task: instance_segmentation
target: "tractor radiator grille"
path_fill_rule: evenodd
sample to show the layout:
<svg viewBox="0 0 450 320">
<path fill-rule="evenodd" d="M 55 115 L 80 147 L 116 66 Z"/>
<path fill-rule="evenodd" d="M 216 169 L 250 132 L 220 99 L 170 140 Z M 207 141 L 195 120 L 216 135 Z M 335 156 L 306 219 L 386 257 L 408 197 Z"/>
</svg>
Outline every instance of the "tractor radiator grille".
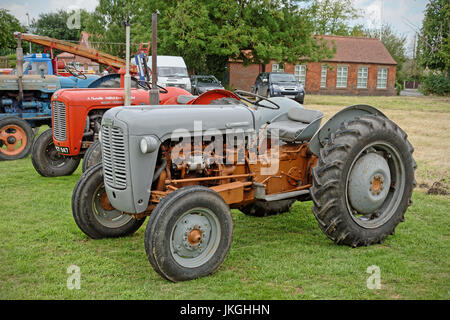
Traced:
<svg viewBox="0 0 450 320">
<path fill-rule="evenodd" d="M 102 128 L 102 147 L 103 169 L 105 181 L 110 187 L 118 189 L 125 189 L 127 185 L 127 160 L 125 152 L 125 139 L 121 128 L 108 126 L 103 125 Z"/>
<path fill-rule="evenodd" d="M 59 101 L 53 101 L 53 108 L 52 112 L 53 118 L 53 134 L 55 139 L 59 141 L 66 141 L 66 108 L 64 103 Z"/>
</svg>

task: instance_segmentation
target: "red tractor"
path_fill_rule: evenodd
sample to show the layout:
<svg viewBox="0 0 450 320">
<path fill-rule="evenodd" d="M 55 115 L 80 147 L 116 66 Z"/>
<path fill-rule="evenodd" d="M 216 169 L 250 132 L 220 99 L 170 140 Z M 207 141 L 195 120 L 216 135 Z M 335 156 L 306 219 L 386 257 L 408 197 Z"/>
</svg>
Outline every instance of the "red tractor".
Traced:
<svg viewBox="0 0 450 320">
<path fill-rule="evenodd" d="M 107 109 L 124 105 L 124 90 L 119 88 L 103 88 L 101 89 L 63 89 L 56 92 L 51 98 L 52 110 L 52 127 L 41 134 L 33 144 L 32 153 L 32 162 L 37 172 L 43 176 L 50 177 L 69 175 L 76 170 L 82 158 L 86 158 L 83 164 L 83 170 L 101 160 L 101 154 L 97 142 L 102 116 Z M 186 91 L 179 88 L 169 88 L 160 93 L 160 104 L 174 104 L 179 95 L 191 95 Z M 136 106 L 149 104 L 149 94 L 147 90 L 139 89 L 131 89 L 131 105 Z"/>
<path fill-rule="evenodd" d="M 70 175 L 76 170 L 83 157 L 82 172 L 101 161 L 101 151 L 99 143 L 97 142 L 103 114 L 110 109 L 124 104 L 124 90 L 119 88 L 98 88 L 96 89 L 65 89 L 57 91 L 52 97 L 52 128 L 45 131 L 35 140 L 32 150 L 32 163 L 38 173 L 46 177 L 52 177 Z M 229 97 L 230 92 L 223 90 L 216 90 L 210 91 L 198 97 L 192 95 L 184 89 L 173 87 L 169 87 L 161 89 L 159 97 L 161 105 L 194 104 L 206 104 L 213 100 Z M 142 89 L 131 89 L 131 106 L 149 105 L 149 91 Z"/>
</svg>

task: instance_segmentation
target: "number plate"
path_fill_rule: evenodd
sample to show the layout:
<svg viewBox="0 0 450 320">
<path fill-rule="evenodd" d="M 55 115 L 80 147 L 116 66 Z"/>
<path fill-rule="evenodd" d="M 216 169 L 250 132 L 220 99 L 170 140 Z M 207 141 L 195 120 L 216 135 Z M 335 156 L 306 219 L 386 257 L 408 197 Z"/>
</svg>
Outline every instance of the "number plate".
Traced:
<svg viewBox="0 0 450 320">
<path fill-rule="evenodd" d="M 69 149 L 70 148 L 66 147 L 55 146 L 55 148 L 59 153 L 63 154 L 67 154 L 69 153 Z"/>
</svg>

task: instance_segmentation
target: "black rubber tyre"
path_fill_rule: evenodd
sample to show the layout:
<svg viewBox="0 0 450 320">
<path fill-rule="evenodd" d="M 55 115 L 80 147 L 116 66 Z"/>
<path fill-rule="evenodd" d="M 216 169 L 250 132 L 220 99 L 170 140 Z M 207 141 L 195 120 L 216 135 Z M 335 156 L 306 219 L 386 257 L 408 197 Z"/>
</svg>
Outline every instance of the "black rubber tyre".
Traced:
<svg viewBox="0 0 450 320">
<path fill-rule="evenodd" d="M 313 170 L 313 185 L 310 190 L 314 205 L 312 209 L 322 231 L 335 243 L 348 245 L 353 247 L 381 243 L 388 235 L 393 234 L 396 227 L 404 218 L 405 211 L 412 203 L 411 198 L 413 189 L 416 184 L 414 177 L 414 171 L 417 166 L 412 156 L 414 149 L 408 141 L 407 136 L 396 124 L 382 116 L 368 115 L 347 122 L 343 122 L 337 132 L 330 134 L 327 144 L 320 151 L 319 163 Z M 374 213 L 364 215 L 353 209 L 347 194 L 354 191 L 347 188 L 354 163 L 370 150 L 372 145 L 376 153 L 384 157 L 390 169 L 390 181 L 389 186 L 385 185 L 387 195 Z M 387 146 L 386 151 L 381 149 L 377 150 L 381 146 Z M 372 188 L 369 180 L 367 188 Z"/>
<path fill-rule="evenodd" d="M 294 199 L 288 199 L 284 200 L 281 200 L 269 202 L 263 201 L 256 201 L 241 208 L 240 211 L 247 215 L 251 216 L 262 217 L 280 214 L 287 212 L 289 212 L 292 206 L 296 200 Z"/>
<path fill-rule="evenodd" d="M 80 157 L 66 157 L 58 153 L 53 142 L 52 129 L 50 128 L 42 133 L 33 143 L 31 160 L 36 171 L 41 175 L 45 177 L 54 177 L 71 175 L 77 168 L 80 162 Z"/>
<path fill-rule="evenodd" d="M 102 160 L 101 145 L 99 140 L 97 140 L 88 148 L 83 158 L 82 167 L 82 173 L 86 172 L 89 168 L 101 162 Z"/>
<path fill-rule="evenodd" d="M 34 138 L 33 130 L 29 123 L 22 119 L 14 116 L 8 116 L 0 119 L 0 160 L 15 160 L 23 158 L 29 155 L 33 144 Z"/>
<path fill-rule="evenodd" d="M 190 280 L 214 273 L 221 265 L 227 256 L 231 246 L 234 227 L 230 209 L 221 196 L 210 189 L 202 186 L 188 186 L 172 192 L 161 201 L 149 217 L 145 234 L 145 248 L 150 263 L 157 273 L 169 280 L 174 282 Z M 186 223 L 186 229 L 189 225 L 185 217 L 189 217 L 191 223 L 196 218 L 212 217 L 211 221 L 215 221 L 214 226 L 206 235 L 202 233 L 206 243 L 204 251 L 199 250 L 199 247 L 193 249 L 198 256 L 193 257 L 187 259 L 176 254 L 173 243 L 178 239 L 175 232 L 183 229 L 177 227 L 181 223 Z M 206 229 L 208 224 L 203 224 Z M 216 241 L 210 241 L 213 237 Z M 193 265 L 188 265 L 193 261 Z M 192 214 L 189 212 L 197 212 Z"/>
<path fill-rule="evenodd" d="M 106 196 L 104 189 L 103 173 L 102 164 L 98 164 L 93 167 L 89 168 L 79 179 L 73 191 L 72 200 L 72 210 L 73 216 L 77 225 L 85 234 L 94 239 L 122 237 L 130 235 L 136 232 L 144 222 L 146 218 L 140 219 L 136 219 L 130 215 L 123 214 L 113 208 L 110 210 L 106 209 L 101 206 L 101 199 L 102 195 Z"/>
</svg>

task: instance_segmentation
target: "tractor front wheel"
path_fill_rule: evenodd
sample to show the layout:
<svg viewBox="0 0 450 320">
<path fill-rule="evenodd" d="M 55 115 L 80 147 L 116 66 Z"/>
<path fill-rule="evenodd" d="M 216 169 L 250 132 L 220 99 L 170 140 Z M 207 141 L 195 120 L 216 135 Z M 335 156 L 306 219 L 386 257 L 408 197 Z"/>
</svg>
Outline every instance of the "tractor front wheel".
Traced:
<svg viewBox="0 0 450 320">
<path fill-rule="evenodd" d="M 90 145 L 85 154 L 83 158 L 82 169 L 83 173 L 87 171 L 87 170 L 95 165 L 96 165 L 102 161 L 101 145 L 99 140 L 97 140 L 91 145 Z"/>
<path fill-rule="evenodd" d="M 74 219 L 79 228 L 87 235 L 93 239 L 123 237 L 132 234 L 137 231 L 146 219 L 137 219 L 132 216 L 117 210 L 112 206 L 108 199 L 104 184 L 102 164 L 98 164 L 86 171 L 79 179 L 73 191 L 72 200 L 72 211 Z"/>
<path fill-rule="evenodd" d="M 381 243 L 388 235 L 393 234 L 396 227 L 404 219 L 404 215 L 411 202 L 412 191 L 415 185 L 414 174 L 416 164 L 412 156 L 413 148 L 408 141 L 405 133 L 394 123 L 385 117 L 374 115 L 368 115 L 349 121 L 343 122 L 338 130 L 330 135 L 327 143 L 320 151 L 319 163 L 313 170 L 313 185 L 310 191 L 314 203 L 313 212 L 323 232 L 336 243 L 349 245 L 353 247 Z"/>
<path fill-rule="evenodd" d="M 0 160 L 14 160 L 24 158 L 30 153 L 34 138 L 33 130 L 29 124 L 23 119 L 16 117 L 6 117 L 0 120 Z"/>
<path fill-rule="evenodd" d="M 71 175 L 77 168 L 81 159 L 77 157 L 67 157 L 59 154 L 54 145 L 52 134 L 52 129 L 48 129 L 38 136 L 38 137 L 33 144 L 31 161 L 36 171 L 41 175 L 45 177 L 53 177 Z"/>
<path fill-rule="evenodd" d="M 194 279 L 214 273 L 221 265 L 225 259 L 230 249 L 233 235 L 233 221 L 229 207 L 219 194 L 208 188 L 201 186 L 188 186 L 172 192 L 161 200 L 150 216 L 145 233 L 145 247 L 149 261 L 155 270 L 163 277 L 174 282 Z"/>
</svg>

